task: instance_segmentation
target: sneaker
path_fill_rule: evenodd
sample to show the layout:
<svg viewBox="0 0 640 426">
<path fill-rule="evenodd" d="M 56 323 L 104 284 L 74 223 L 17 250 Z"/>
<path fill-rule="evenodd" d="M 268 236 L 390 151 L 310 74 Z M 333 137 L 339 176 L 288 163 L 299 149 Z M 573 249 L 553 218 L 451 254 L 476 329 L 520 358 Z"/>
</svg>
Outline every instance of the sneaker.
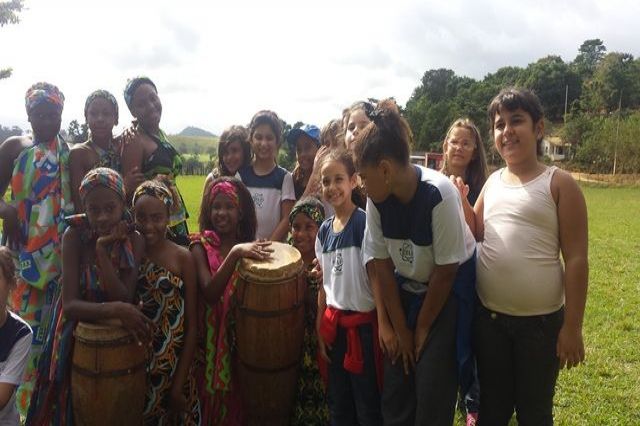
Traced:
<svg viewBox="0 0 640 426">
<path fill-rule="evenodd" d="M 466 421 L 466 426 L 476 426 L 476 425 L 478 418 L 478 413 L 476 412 L 471 412 L 467 414 Z"/>
</svg>

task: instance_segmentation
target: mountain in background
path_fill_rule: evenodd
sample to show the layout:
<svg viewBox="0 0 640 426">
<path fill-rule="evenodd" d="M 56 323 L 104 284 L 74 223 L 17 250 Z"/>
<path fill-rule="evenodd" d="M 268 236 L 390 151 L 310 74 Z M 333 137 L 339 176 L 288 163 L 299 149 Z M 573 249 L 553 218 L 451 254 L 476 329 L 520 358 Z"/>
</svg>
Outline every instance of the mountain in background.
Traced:
<svg viewBox="0 0 640 426">
<path fill-rule="evenodd" d="M 182 136 L 199 137 L 216 137 L 216 135 L 210 132 L 197 127 L 189 126 L 182 130 L 178 135 Z"/>
</svg>

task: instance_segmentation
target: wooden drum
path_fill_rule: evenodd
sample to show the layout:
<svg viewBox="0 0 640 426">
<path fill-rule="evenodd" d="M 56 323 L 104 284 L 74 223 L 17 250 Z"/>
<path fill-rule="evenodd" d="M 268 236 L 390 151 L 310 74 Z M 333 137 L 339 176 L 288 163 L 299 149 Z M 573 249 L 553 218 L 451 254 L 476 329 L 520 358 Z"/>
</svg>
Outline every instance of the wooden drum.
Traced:
<svg viewBox="0 0 640 426">
<path fill-rule="evenodd" d="M 289 425 L 297 387 L 298 369 L 301 360 L 304 329 L 304 318 L 305 282 L 302 274 L 303 262 L 297 249 L 283 243 L 273 242 L 271 246 L 274 250 L 271 260 L 263 261 L 241 259 L 239 267 L 239 278 L 236 293 L 236 336 L 238 361 L 238 372 L 248 425 Z"/>
<path fill-rule="evenodd" d="M 75 328 L 75 343 L 72 360 L 71 393 L 75 422 L 79 425 L 141 425 L 146 389 L 146 348 L 138 345 L 134 338 L 123 327 L 80 322 Z"/>
</svg>

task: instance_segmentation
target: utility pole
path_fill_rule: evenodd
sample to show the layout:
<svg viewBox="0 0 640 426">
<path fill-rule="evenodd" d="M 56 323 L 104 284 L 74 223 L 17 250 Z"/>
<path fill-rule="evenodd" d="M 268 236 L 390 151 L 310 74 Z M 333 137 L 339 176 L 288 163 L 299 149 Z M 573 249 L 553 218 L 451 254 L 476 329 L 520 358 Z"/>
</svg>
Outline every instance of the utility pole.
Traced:
<svg viewBox="0 0 640 426">
<path fill-rule="evenodd" d="M 563 120 L 565 126 L 566 124 L 567 107 L 568 103 L 568 83 L 565 88 L 565 98 L 564 113 Z"/>
<path fill-rule="evenodd" d="M 613 171 L 613 175 L 617 174 L 616 173 L 617 161 L 617 150 L 619 135 L 619 131 L 621 116 L 621 107 L 622 89 L 620 89 L 619 105 L 618 112 L 618 118 L 616 130 L 616 135 L 614 147 L 614 154 Z"/>
</svg>

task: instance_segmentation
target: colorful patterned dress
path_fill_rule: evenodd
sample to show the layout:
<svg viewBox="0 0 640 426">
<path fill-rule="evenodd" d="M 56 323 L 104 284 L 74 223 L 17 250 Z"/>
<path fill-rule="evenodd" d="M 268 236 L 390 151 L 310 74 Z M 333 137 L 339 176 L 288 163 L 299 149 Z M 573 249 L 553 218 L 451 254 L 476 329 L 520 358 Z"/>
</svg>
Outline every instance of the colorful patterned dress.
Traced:
<svg viewBox="0 0 640 426">
<path fill-rule="evenodd" d="M 172 378 L 177 368 L 179 359 L 185 344 L 186 330 L 185 324 L 186 314 L 185 305 L 186 289 L 183 280 L 165 268 L 146 259 L 140 267 L 138 279 L 137 292 L 138 297 L 144 304 L 143 311 L 145 315 L 153 321 L 156 326 L 152 339 L 153 352 L 148 367 L 148 387 L 143 415 L 145 425 L 160 425 L 171 424 L 168 399 L 172 383 Z M 198 399 L 196 385 L 193 374 L 189 374 L 185 380 L 184 392 L 187 399 L 188 412 L 179 420 L 179 424 L 190 425 L 200 425 L 200 405 Z"/>
<path fill-rule="evenodd" d="M 104 167 L 110 168 L 120 173 L 122 173 L 120 152 L 121 148 L 120 138 L 113 138 L 107 150 L 105 150 L 99 146 L 90 139 L 87 141 L 87 145 L 95 152 L 98 157 L 98 161 L 94 164 L 93 168 Z"/>
<path fill-rule="evenodd" d="M 315 425 L 320 426 L 329 424 L 329 413 L 325 390 L 318 365 L 318 344 L 316 326 L 318 292 L 322 283 L 312 279 L 307 273 L 307 290 L 305 312 L 305 328 L 303 340 L 303 354 L 299 372 L 297 397 L 290 425 Z M 307 272 L 313 269 L 313 265 L 307 265 Z"/>
<path fill-rule="evenodd" d="M 16 159 L 10 183 L 11 191 L 11 205 L 17 209 L 22 242 L 6 241 L 7 246 L 17 249 L 19 265 L 18 284 L 10 299 L 11 308 L 30 325 L 33 331 L 32 349 L 25 371 L 24 381 L 15 395 L 20 415 L 26 415 L 36 376 L 37 365 L 48 331 L 52 306 L 58 291 L 58 283 L 61 272 L 61 239 L 66 226 L 64 216 L 73 212 L 73 205 L 71 201 L 68 167 L 69 149 L 64 141 L 55 138 L 48 142 L 36 142 L 30 147 L 23 150 Z"/>
<path fill-rule="evenodd" d="M 74 343 L 73 334 L 77 321 L 67 319 L 64 315 L 63 309 L 62 290 L 57 296 L 53 306 L 49 331 L 38 366 L 37 377 L 34 391 L 31 398 L 26 424 L 47 424 L 55 426 L 70 426 L 74 423 L 72 403 L 70 392 L 71 365 Z M 99 277 L 96 263 L 84 260 L 79 264 L 80 274 L 80 299 L 87 301 L 97 303 L 105 302 L 106 298 L 99 281 Z M 110 255 L 112 263 L 118 270 L 135 266 L 132 244 L 129 238 L 122 242 L 115 242 L 110 249 Z M 92 232 L 86 214 L 78 214 L 66 218 L 66 222 L 72 227 L 80 230 L 80 239 L 84 247 L 95 243 L 95 236 Z"/>
<path fill-rule="evenodd" d="M 203 416 L 201 424 L 225 426 L 238 426 L 244 424 L 241 398 L 237 376 L 233 374 L 234 366 L 234 341 L 232 310 L 238 274 L 234 273 L 231 277 L 219 302 L 214 305 L 209 305 L 201 299 L 201 303 L 199 307 L 199 325 L 202 329 L 200 333 L 198 353 L 199 365 L 197 372 L 198 387 Z M 200 234 L 194 234 L 190 236 L 192 244 L 201 244 L 206 252 L 210 270 L 212 275 L 217 272 L 224 259 L 220 253 L 220 240 L 214 231 L 207 230 Z"/>
</svg>

